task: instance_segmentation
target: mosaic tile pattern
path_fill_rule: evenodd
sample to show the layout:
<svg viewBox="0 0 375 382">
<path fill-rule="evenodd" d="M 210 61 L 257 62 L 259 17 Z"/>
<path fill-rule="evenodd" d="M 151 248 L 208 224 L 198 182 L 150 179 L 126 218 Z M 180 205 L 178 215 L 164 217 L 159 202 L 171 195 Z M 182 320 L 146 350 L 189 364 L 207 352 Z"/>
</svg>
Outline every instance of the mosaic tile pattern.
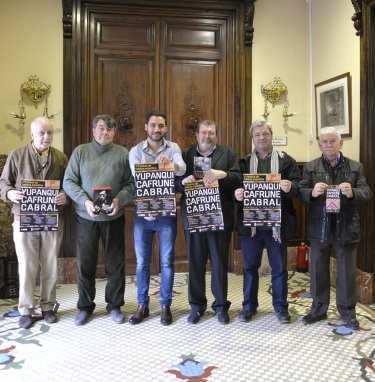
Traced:
<svg viewBox="0 0 375 382">
<path fill-rule="evenodd" d="M 230 313 L 231 321 L 228 325 L 220 325 L 212 310 L 208 311 L 197 325 L 188 325 L 186 318 L 190 311 L 187 301 L 187 274 L 176 274 L 174 289 L 175 293 L 172 309 L 174 320 L 171 326 L 161 326 L 159 319 L 159 277 L 152 278 L 150 316 L 139 325 L 133 326 L 126 322 L 122 325 L 114 324 L 105 310 L 104 293 L 105 280 L 97 279 L 97 309 L 88 324 L 78 327 L 73 324 L 76 311 L 77 291 L 75 284 L 58 285 L 58 299 L 60 306 L 58 323 L 50 325 L 39 319 L 29 330 L 18 329 L 17 300 L 0 300 L 0 381 L 90 381 L 163 382 L 176 381 L 253 382 L 354 381 L 375 381 L 375 368 L 373 364 L 375 353 L 375 338 L 374 334 L 375 312 L 360 305 L 357 310 L 361 328 L 357 332 L 346 328 L 340 320 L 335 307 L 331 306 L 327 320 L 308 326 L 302 324 L 301 317 L 309 311 L 310 302 L 308 274 L 289 272 L 289 298 L 292 321 L 290 325 L 279 325 L 271 305 L 270 275 L 262 275 L 260 281 L 260 306 L 257 315 L 248 323 L 240 322 L 237 317 L 242 304 L 242 276 L 229 275 L 229 297 L 232 302 Z M 127 320 L 136 308 L 136 281 L 134 277 L 126 277 L 125 311 Z M 209 305 L 214 300 L 208 290 Z M 207 274 L 207 286 L 211 277 Z M 332 290 L 332 301 L 336 301 Z"/>
</svg>

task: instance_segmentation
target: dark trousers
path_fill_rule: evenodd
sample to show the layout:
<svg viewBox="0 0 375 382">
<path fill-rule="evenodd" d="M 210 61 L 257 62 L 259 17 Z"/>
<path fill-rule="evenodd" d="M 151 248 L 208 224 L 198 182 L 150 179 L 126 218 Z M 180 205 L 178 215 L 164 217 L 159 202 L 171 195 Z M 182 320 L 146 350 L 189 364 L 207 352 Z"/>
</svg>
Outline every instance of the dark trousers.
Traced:
<svg viewBox="0 0 375 382">
<path fill-rule="evenodd" d="M 244 298 L 243 303 L 243 307 L 248 310 L 255 310 L 258 308 L 259 272 L 264 247 L 266 247 L 271 271 L 272 297 L 273 307 L 275 311 L 283 310 L 288 308 L 287 297 L 287 282 L 288 278 L 287 265 L 287 242 L 279 243 L 272 236 L 272 230 L 263 230 L 257 229 L 254 238 L 246 235 L 241 235 L 241 246 L 244 272 L 243 287 L 243 292 Z"/>
<path fill-rule="evenodd" d="M 185 230 L 185 235 L 188 249 L 189 267 L 188 298 L 192 309 L 203 310 L 207 310 L 206 286 L 205 277 L 207 260 L 210 259 L 211 267 L 211 290 L 215 300 L 211 306 L 215 312 L 226 311 L 229 309 L 230 303 L 227 299 L 228 287 L 228 265 L 229 245 L 231 237 L 231 232 L 218 232 L 190 233 Z"/>
<path fill-rule="evenodd" d="M 125 277 L 125 253 L 124 236 L 125 220 L 124 216 L 114 220 L 108 221 L 92 221 L 76 215 L 76 230 L 78 249 L 77 259 L 78 275 L 77 285 L 79 297 L 77 305 L 78 309 L 92 312 L 96 306 L 94 302 L 96 292 L 95 283 L 96 268 L 98 259 L 99 240 L 101 237 L 104 251 L 105 268 L 107 281 L 105 292 L 105 301 L 108 303 L 106 308 L 108 312 L 112 309 L 124 306 Z"/>
<path fill-rule="evenodd" d="M 328 309 L 330 301 L 330 261 L 332 246 L 335 250 L 337 269 L 336 292 L 336 305 L 341 317 L 345 320 L 356 317 L 355 309 L 357 300 L 356 277 L 356 244 L 338 245 L 334 239 L 329 239 L 324 243 L 310 240 L 310 290 L 313 301 L 311 308 L 311 314 L 316 315 L 322 315 L 326 313 Z"/>
</svg>

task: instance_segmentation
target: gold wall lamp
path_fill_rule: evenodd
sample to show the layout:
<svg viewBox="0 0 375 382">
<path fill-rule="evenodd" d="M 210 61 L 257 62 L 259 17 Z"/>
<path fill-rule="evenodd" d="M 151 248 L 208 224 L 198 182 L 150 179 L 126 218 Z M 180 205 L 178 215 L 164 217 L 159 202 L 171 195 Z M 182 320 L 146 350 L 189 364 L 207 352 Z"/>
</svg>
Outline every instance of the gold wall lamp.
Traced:
<svg viewBox="0 0 375 382">
<path fill-rule="evenodd" d="M 285 121 L 287 121 L 288 117 L 291 117 L 299 113 L 296 112 L 289 114 L 288 113 L 289 102 L 287 97 L 288 93 L 288 90 L 286 86 L 279 77 L 275 77 L 272 82 L 269 83 L 265 86 L 261 85 L 261 91 L 265 97 L 265 104 L 263 118 L 267 119 L 270 113 L 268 106 L 267 101 L 271 103 L 273 108 L 274 108 L 276 101 L 277 103 L 285 92 L 285 100 L 283 110 L 283 116 Z"/>
<path fill-rule="evenodd" d="M 50 93 L 51 89 L 51 85 L 47 85 L 39 80 L 39 78 L 35 75 L 31 75 L 28 80 L 21 85 L 20 92 L 21 96 L 20 105 L 20 113 L 18 114 L 11 112 L 9 113 L 15 118 L 19 119 L 23 123 L 26 118 L 25 107 L 22 94 L 26 93 L 29 99 L 34 103 L 35 109 L 37 109 L 40 102 L 42 102 L 45 98 L 45 104 L 43 114 L 43 116 L 50 119 L 61 113 L 59 112 L 48 115 L 48 97 Z"/>
<path fill-rule="evenodd" d="M 30 76 L 28 81 L 24 82 L 21 86 L 21 92 L 25 92 L 28 96 L 30 100 L 34 103 L 36 110 L 38 107 L 38 105 L 45 97 L 51 90 L 51 86 L 39 81 L 39 76 L 38 78 L 35 74 L 34 76 Z"/>
<path fill-rule="evenodd" d="M 23 101 L 23 99 L 21 95 L 20 106 L 20 112 L 21 113 L 17 114 L 13 112 L 10 112 L 11 115 L 13 115 L 13 117 L 19 119 L 23 121 L 25 118 L 26 120 L 25 107 Z"/>
</svg>

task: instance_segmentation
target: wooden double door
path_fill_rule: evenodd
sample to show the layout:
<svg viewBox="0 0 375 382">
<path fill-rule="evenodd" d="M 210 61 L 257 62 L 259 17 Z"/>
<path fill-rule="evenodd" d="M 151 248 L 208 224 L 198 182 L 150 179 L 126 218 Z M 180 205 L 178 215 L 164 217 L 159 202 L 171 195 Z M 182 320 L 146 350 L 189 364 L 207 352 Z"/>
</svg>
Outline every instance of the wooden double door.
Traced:
<svg viewBox="0 0 375 382">
<path fill-rule="evenodd" d="M 250 110 L 251 101 L 247 87 L 251 86 L 251 79 L 248 75 L 251 55 L 245 43 L 245 13 L 247 8 L 244 1 L 124 1 L 70 0 L 62 3 L 71 7 L 71 35 L 66 27 L 64 42 L 64 149 L 68 156 L 77 145 L 92 141 L 91 121 L 96 114 L 109 114 L 115 118 L 119 127 L 114 141 L 130 150 L 146 137 L 144 127 L 146 114 L 153 109 L 160 109 L 167 114 L 167 139 L 178 143 L 182 150 L 196 142 L 195 129 L 198 123 L 204 119 L 214 119 L 219 125 L 219 143 L 234 147 L 240 156 L 249 151 L 246 133 L 251 115 Z M 133 224 L 134 204 L 125 207 L 126 223 L 125 242 L 126 274 L 134 274 L 136 262 L 134 253 Z M 175 271 L 187 271 L 187 252 L 180 214 L 178 210 L 178 232 L 176 244 Z M 64 249 L 65 256 L 71 257 L 76 255 L 74 224 L 74 214 L 72 209 L 67 215 Z M 154 244 L 152 273 L 159 273 L 158 241 L 155 237 Z M 70 9 L 64 8 L 64 18 Z M 101 255 L 99 268 L 103 260 Z"/>
</svg>

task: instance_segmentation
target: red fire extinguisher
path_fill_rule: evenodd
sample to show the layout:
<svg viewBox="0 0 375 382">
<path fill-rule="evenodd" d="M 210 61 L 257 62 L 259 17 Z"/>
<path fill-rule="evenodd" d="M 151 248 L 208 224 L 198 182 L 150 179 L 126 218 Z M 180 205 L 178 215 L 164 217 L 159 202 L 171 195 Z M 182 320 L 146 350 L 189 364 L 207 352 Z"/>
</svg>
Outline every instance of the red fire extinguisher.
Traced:
<svg viewBox="0 0 375 382">
<path fill-rule="evenodd" d="M 308 272 L 308 263 L 309 249 L 305 244 L 304 242 L 301 242 L 301 245 L 298 246 L 297 253 L 297 269 L 296 267 L 297 272 Z"/>
</svg>

